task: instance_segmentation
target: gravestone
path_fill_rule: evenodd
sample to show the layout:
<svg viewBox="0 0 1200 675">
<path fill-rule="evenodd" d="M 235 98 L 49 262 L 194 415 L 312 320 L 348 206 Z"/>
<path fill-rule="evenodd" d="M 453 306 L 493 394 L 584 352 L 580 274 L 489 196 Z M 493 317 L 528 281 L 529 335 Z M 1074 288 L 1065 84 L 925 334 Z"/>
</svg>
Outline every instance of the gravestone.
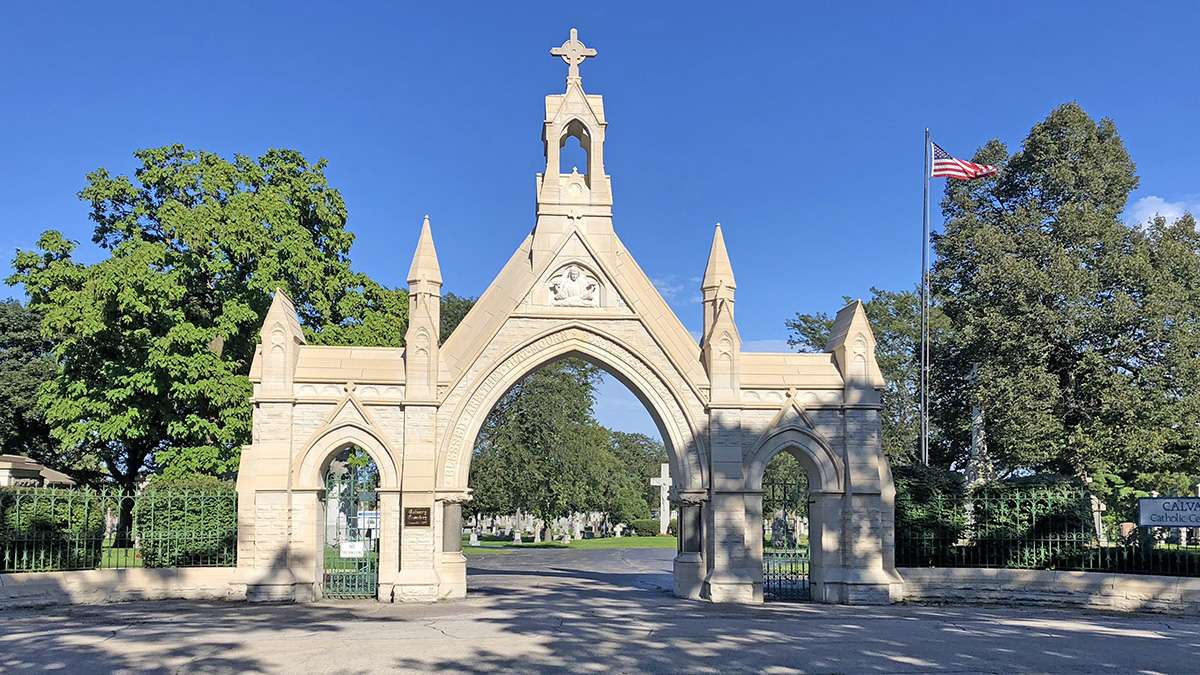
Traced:
<svg viewBox="0 0 1200 675">
<path fill-rule="evenodd" d="M 477 532 L 471 532 L 469 541 L 469 545 L 473 547 L 479 547 L 480 543 Z"/>
<path fill-rule="evenodd" d="M 522 535 L 520 530 L 516 530 L 513 536 L 512 543 L 518 545 L 523 543 L 522 539 Z"/>
</svg>

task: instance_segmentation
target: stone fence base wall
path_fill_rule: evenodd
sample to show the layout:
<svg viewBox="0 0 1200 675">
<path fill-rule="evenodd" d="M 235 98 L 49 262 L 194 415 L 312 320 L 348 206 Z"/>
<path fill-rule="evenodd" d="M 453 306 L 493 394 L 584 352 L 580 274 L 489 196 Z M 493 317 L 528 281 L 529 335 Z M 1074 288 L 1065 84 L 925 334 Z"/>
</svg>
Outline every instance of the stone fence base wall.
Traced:
<svg viewBox="0 0 1200 675">
<path fill-rule="evenodd" d="M 897 568 L 904 581 L 903 600 L 915 602 L 942 602 L 950 604 L 966 604 L 975 603 L 1082 607 L 1119 611 L 1146 611 L 1200 616 L 1200 578 L 1100 573 L 1095 572 L 953 568 Z"/>
<path fill-rule="evenodd" d="M 172 598 L 214 600 L 246 600 L 246 585 L 233 583 L 237 568 L 216 568 L 127 569 L 8 574 L 0 574 L 0 609 L 59 604 L 93 604 L 134 600 L 155 600 Z"/>
</svg>

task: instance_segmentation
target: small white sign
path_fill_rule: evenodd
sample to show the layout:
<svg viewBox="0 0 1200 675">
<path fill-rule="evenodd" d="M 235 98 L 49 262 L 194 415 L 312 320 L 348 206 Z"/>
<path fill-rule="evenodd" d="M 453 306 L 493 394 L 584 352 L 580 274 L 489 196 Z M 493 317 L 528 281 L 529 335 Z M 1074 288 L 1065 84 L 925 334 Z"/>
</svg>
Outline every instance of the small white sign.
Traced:
<svg viewBox="0 0 1200 675">
<path fill-rule="evenodd" d="M 1139 498 L 1139 525 L 1149 527 L 1172 527 L 1183 528 L 1200 527 L 1200 498 L 1163 498 Z"/>
<path fill-rule="evenodd" d="M 359 541 L 351 541 L 349 542 L 341 542 L 340 547 L 340 557 L 344 559 L 361 558 L 365 557 L 365 542 Z"/>
</svg>

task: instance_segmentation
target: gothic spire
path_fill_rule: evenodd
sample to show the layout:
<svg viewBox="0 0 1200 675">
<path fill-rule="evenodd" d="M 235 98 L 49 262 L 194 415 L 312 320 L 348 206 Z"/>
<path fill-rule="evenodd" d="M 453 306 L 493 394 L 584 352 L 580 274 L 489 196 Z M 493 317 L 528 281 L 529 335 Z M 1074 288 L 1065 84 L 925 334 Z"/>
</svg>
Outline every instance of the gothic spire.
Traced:
<svg viewBox="0 0 1200 675">
<path fill-rule="evenodd" d="M 723 238 L 719 222 L 716 226 L 712 245 L 701 287 L 702 291 L 723 286 L 731 290 L 736 288 L 732 267 L 730 263 Z"/>
<path fill-rule="evenodd" d="M 434 283 L 440 287 L 442 283 L 442 279 L 430 227 L 428 214 L 426 215 L 423 224 L 418 244 L 408 276 L 410 286 L 422 281 Z"/>
</svg>

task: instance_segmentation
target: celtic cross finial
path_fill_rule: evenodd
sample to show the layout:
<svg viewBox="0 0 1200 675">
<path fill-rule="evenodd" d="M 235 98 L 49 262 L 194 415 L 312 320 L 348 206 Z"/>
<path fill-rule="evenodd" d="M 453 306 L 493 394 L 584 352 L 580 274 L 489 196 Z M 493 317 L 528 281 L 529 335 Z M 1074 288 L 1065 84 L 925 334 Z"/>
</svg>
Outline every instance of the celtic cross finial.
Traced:
<svg viewBox="0 0 1200 675">
<path fill-rule="evenodd" d="M 586 48 L 584 44 L 577 39 L 577 30 L 573 27 L 570 32 L 570 39 L 561 46 L 550 50 L 551 55 L 561 57 L 569 66 L 568 80 L 580 78 L 578 67 L 586 58 L 593 57 L 597 54 L 596 50 Z"/>
</svg>

